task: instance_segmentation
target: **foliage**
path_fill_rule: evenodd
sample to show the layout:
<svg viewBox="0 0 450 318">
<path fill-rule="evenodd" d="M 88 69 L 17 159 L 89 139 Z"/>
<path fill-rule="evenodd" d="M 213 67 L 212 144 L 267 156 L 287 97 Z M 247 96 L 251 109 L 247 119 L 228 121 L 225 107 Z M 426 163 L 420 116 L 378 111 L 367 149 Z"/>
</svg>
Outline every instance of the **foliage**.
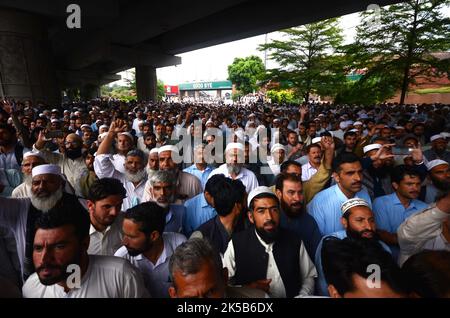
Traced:
<svg viewBox="0 0 450 318">
<path fill-rule="evenodd" d="M 281 67 L 268 70 L 265 75 L 266 80 L 287 81 L 292 82 L 297 94 L 307 101 L 311 93 L 333 96 L 338 92 L 345 83 L 344 64 L 344 60 L 342 55 L 336 54 L 337 50 L 341 45 L 343 40 L 342 31 L 339 26 L 339 18 L 334 18 L 294 28 L 287 29 L 280 31 L 287 39 L 283 41 L 277 40 L 259 46 L 259 50 L 268 50 L 270 53 L 269 57 L 278 63 Z"/>
<path fill-rule="evenodd" d="M 244 95 L 251 93 L 258 89 L 257 81 L 264 72 L 265 68 L 262 60 L 257 56 L 252 55 L 244 58 L 235 58 L 232 64 L 228 66 L 228 78 L 232 83 L 236 85 L 236 89 L 240 91 Z"/>
<path fill-rule="evenodd" d="M 361 80 L 363 82 L 351 86 L 357 90 L 350 95 L 360 93 L 359 89 L 370 89 L 361 95 L 376 95 L 378 100 L 383 100 L 393 96 L 397 90 L 401 91 L 400 103 L 403 103 L 409 86 L 416 83 L 417 76 L 425 76 L 429 78 L 445 76 L 449 76 L 450 66 L 450 60 L 440 60 L 430 53 L 448 50 L 450 46 L 450 19 L 443 16 L 442 8 L 449 5 L 450 0 L 411 0 L 406 2 L 382 8 L 378 15 L 379 21 L 374 18 L 375 13 L 368 11 L 361 13 L 361 23 L 357 28 L 357 34 L 355 42 L 345 47 L 344 50 L 350 59 L 350 69 L 367 69 L 366 73 Z"/>
</svg>

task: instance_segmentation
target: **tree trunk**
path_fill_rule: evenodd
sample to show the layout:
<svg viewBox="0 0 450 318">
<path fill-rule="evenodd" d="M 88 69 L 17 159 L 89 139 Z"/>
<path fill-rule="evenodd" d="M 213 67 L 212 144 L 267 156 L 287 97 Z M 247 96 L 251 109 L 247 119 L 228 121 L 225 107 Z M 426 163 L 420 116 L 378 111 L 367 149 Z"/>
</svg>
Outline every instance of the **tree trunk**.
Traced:
<svg viewBox="0 0 450 318">
<path fill-rule="evenodd" d="M 409 70 L 410 66 L 408 62 L 408 65 L 405 66 L 403 79 L 402 82 L 401 94 L 399 103 L 403 105 L 406 97 L 406 94 L 408 90 L 409 82 Z"/>
<path fill-rule="evenodd" d="M 415 4 L 415 8 L 413 26 L 411 32 L 411 34 L 408 46 L 408 51 L 406 59 L 406 64 L 404 69 L 404 73 L 402 83 L 402 88 L 400 100 L 400 104 L 404 104 L 410 81 L 410 70 L 412 62 L 413 54 L 413 52 L 416 40 L 417 18 L 419 7 L 419 2 L 420 1 L 416 0 Z"/>
</svg>

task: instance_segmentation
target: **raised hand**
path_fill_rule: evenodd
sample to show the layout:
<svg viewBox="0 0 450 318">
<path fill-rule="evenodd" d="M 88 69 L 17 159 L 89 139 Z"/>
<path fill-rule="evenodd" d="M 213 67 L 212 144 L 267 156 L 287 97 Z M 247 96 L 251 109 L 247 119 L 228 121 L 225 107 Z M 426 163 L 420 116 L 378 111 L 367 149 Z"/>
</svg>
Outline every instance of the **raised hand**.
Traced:
<svg viewBox="0 0 450 318">
<path fill-rule="evenodd" d="M 309 110 L 307 106 L 306 105 L 302 105 L 299 107 L 299 111 L 302 117 L 304 117 L 308 114 Z"/>
<path fill-rule="evenodd" d="M 120 132 L 125 132 L 127 127 L 126 122 L 122 119 L 115 119 L 111 124 L 109 131 L 113 132 L 115 134 L 122 133 Z"/>
<path fill-rule="evenodd" d="M 320 142 L 322 149 L 327 150 L 333 150 L 335 149 L 335 145 L 333 137 L 327 136 L 323 136 Z"/>
<path fill-rule="evenodd" d="M 378 160 L 378 159 L 383 160 L 391 158 L 394 158 L 394 156 L 392 153 L 388 152 L 391 146 L 392 147 L 396 145 L 394 144 L 385 144 L 379 149 L 378 150 L 371 158 L 373 161 Z"/>
<path fill-rule="evenodd" d="M 419 164 L 423 162 L 423 154 L 420 143 L 419 143 L 418 147 L 414 147 L 411 151 L 411 156 L 414 162 L 414 163 Z"/>
<path fill-rule="evenodd" d="M 5 110 L 10 116 L 14 111 L 14 109 L 12 105 L 9 101 L 5 100 L 3 100 L 2 103 L 3 110 Z"/>
</svg>

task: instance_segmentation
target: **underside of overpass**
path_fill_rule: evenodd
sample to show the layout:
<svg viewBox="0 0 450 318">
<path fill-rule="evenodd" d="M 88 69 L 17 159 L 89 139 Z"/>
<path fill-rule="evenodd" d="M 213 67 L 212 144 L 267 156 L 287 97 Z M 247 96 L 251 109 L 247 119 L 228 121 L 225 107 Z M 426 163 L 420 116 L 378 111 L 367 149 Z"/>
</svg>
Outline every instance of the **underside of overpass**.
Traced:
<svg viewBox="0 0 450 318">
<path fill-rule="evenodd" d="M 100 86 L 121 78 L 115 73 L 134 67 L 136 71 L 138 97 L 141 101 L 154 99 L 156 92 L 156 68 L 180 64 L 181 60 L 176 54 L 300 25 L 364 10 L 371 4 L 385 5 L 402 2 L 398 0 L 336 0 L 332 2 L 323 0 L 309 1 L 224 0 L 220 1 L 202 0 L 187 1 L 175 0 L 157 1 L 137 0 L 0 0 L 0 94 L 17 99 L 28 99 L 50 103 L 59 103 L 61 90 L 78 87 L 86 98 L 98 96 Z M 74 11 L 66 12 L 70 3 L 76 3 L 80 9 L 81 28 L 68 28 L 66 21 Z"/>
</svg>

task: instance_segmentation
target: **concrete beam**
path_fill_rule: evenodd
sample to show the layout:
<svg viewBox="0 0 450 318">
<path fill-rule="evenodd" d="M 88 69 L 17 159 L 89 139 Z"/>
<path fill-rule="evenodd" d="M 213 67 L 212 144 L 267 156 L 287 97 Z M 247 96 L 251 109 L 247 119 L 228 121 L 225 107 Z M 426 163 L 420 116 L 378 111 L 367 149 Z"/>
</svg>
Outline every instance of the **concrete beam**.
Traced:
<svg viewBox="0 0 450 318">
<path fill-rule="evenodd" d="M 133 49 L 115 45 L 112 45 L 110 54 L 109 59 L 116 62 L 125 64 L 130 65 L 136 65 L 151 66 L 156 68 L 169 66 L 181 64 L 181 57 L 179 57 L 155 51 L 149 51 L 137 49 Z"/>
<path fill-rule="evenodd" d="M 116 81 L 121 79 L 121 76 L 117 74 L 107 74 L 86 70 L 81 71 L 65 70 L 61 70 L 57 72 L 57 76 L 61 83 L 61 86 L 73 87 L 85 85 L 90 85 L 99 86 L 104 85 L 108 83 Z"/>
<path fill-rule="evenodd" d="M 88 0 L 41 0 L 34 1 L 26 0 L 2 0 L 0 4 L 2 7 L 24 11 L 54 18 L 65 18 L 70 14 L 66 12 L 67 5 L 74 3 L 79 5 L 82 13 L 82 18 L 111 18 L 119 16 L 119 5 L 118 0 L 94 0 L 96 1 Z"/>
<path fill-rule="evenodd" d="M 326 1 L 315 1 L 311 2 L 282 0 L 277 1 L 265 0 L 250 0 L 231 8 L 226 9 L 165 33 L 159 39 L 149 39 L 149 43 L 157 43 L 166 52 L 170 54 L 178 54 L 214 45 L 242 39 L 283 29 L 319 21 L 323 19 L 334 17 L 365 10 L 369 4 L 378 4 L 382 6 L 402 2 L 406 0 L 336 0 L 331 3 Z"/>
<path fill-rule="evenodd" d="M 122 65 L 127 68 L 137 65 L 142 65 L 156 67 L 156 68 L 181 64 L 181 58 L 173 55 L 166 54 L 156 50 L 148 50 L 128 48 L 123 46 L 108 44 L 105 38 L 101 40 L 86 44 L 79 48 L 79 50 L 67 56 L 65 60 L 66 67 L 69 69 L 76 70 L 86 68 L 97 63 L 108 62 L 113 62 L 117 64 Z"/>
</svg>

